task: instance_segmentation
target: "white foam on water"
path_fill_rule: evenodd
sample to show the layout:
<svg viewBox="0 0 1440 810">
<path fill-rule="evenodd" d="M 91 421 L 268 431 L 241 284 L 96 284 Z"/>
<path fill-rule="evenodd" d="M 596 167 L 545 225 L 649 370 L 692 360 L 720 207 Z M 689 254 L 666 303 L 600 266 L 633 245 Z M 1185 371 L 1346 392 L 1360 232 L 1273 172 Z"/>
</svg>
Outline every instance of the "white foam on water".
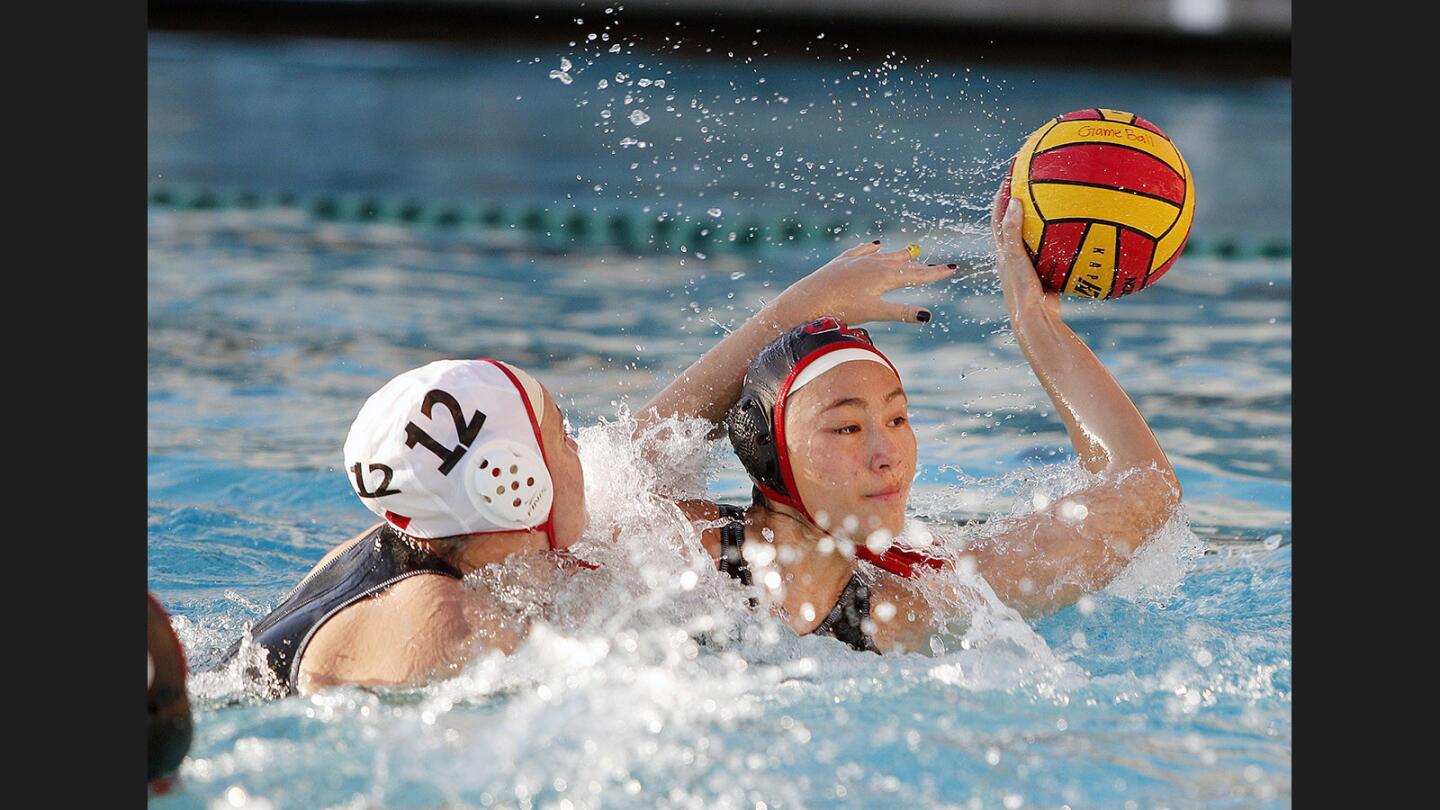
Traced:
<svg viewBox="0 0 1440 810">
<path fill-rule="evenodd" d="M 663 420 L 640 431 L 623 406 L 615 419 L 582 429 L 577 439 L 584 468 L 589 519 L 584 538 L 571 550 L 598 569 L 561 571 L 547 555 L 518 555 L 467 578 L 478 596 L 507 611 L 518 625 L 530 624 L 534 630 L 510 658 L 484 655 L 461 676 L 434 686 L 436 701 L 525 693 L 544 684 L 551 695 L 585 694 L 586 684 L 629 684 L 646 672 L 658 718 L 677 706 L 657 697 L 668 689 L 741 694 L 766 682 L 770 675 L 717 673 L 695 663 L 715 657 L 773 665 L 809 661 L 821 672 L 860 655 L 829 638 L 799 639 L 780 621 L 747 609 L 743 586 L 718 570 L 698 539 L 705 525 L 688 521 L 672 501 L 706 497 L 707 482 L 724 464 L 728 446 L 709 437 L 713 425 L 699 420 Z M 1011 688 L 1020 682 L 1051 691 L 1073 685 L 1084 673 L 1056 655 L 1026 619 L 999 600 L 990 586 L 972 566 L 925 572 L 912 582 L 944 628 L 931 639 L 929 653 L 943 662 L 930 671 L 942 681 L 972 689 Z M 990 518 L 1015 517 L 1056 501 L 1096 480 L 1073 463 L 1028 470 L 996 480 L 962 479 L 958 486 L 915 493 L 911 509 L 928 515 L 963 512 L 1000 505 Z M 1160 605 L 1172 597 L 1203 547 L 1180 514 L 1145 544 L 1106 592 L 1130 601 Z M 248 701 L 264 697 L 267 689 L 243 677 L 243 668 L 257 664 L 259 651 L 246 644 L 238 660 L 222 670 L 192 675 L 191 688 L 199 701 Z M 913 518 L 899 540 L 954 556 L 987 531 L 984 522 L 961 526 L 940 520 Z M 176 629 L 187 646 L 216 643 L 181 618 Z M 677 665 L 704 682 L 676 687 Z"/>
<path fill-rule="evenodd" d="M 221 791 L 250 777 L 273 781 L 277 767 L 303 768 L 305 741 L 246 737 L 246 723 L 321 722 L 323 739 L 355 739 L 370 774 L 361 807 L 402 803 L 415 785 L 425 785 L 453 805 L 552 806 L 562 798 L 573 806 L 753 807 L 758 795 L 773 805 L 810 806 L 814 787 L 787 777 L 784 765 L 834 754 L 787 706 L 826 705 L 835 695 L 859 701 L 856 710 L 903 684 L 927 683 L 971 693 L 1022 692 L 1028 699 L 1061 706 L 1093 683 L 1085 671 L 1056 653 L 1023 617 L 1002 603 L 972 565 L 923 573 L 913 582 L 944 625 L 925 652 L 876 656 L 854 651 L 832 638 L 798 637 L 780 621 L 747 607 L 743 586 L 717 569 L 698 532 L 669 499 L 701 498 L 729 448 L 709 438 L 707 423 L 663 421 L 639 432 L 623 409 L 615 419 L 581 430 L 578 441 L 585 470 L 589 525 L 573 551 L 598 569 L 561 569 L 547 553 L 518 555 L 466 578 L 477 594 L 529 626 L 528 636 L 509 657 L 494 651 L 477 657 L 456 676 L 411 690 L 339 688 L 248 709 L 267 719 L 221 714 L 204 733 L 241 738 L 219 755 L 188 760 L 182 775 L 198 788 Z M 964 487 L 916 498 L 928 515 L 1002 501 L 1007 516 L 1033 509 L 1037 493 L 1055 500 L 1090 481 L 1077 467 L 1059 465 L 1030 473 L 1025 481 L 966 482 Z M 1174 592 L 1197 543 L 1178 517 L 1150 542 L 1112 589 L 1117 596 L 1149 604 Z M 256 702 L 261 694 L 243 682 L 238 662 L 221 671 L 192 675 L 191 688 L 201 707 Z M 985 528 L 916 518 L 899 539 L 954 551 Z M 285 803 L 287 787 L 263 796 L 247 794 L 246 800 Z M 918 786 L 902 785 L 896 801 L 923 801 Z M 182 623 L 182 639 L 200 640 Z M 1177 683 L 1201 685 L 1185 672 Z M 1176 684 L 1146 682 L 1151 691 Z"/>
</svg>

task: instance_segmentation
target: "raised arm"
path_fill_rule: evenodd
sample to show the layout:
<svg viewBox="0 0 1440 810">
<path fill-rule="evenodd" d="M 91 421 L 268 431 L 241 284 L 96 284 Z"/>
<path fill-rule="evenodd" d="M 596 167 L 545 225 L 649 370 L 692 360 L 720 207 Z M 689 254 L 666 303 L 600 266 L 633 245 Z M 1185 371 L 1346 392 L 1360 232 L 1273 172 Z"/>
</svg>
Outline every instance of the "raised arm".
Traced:
<svg viewBox="0 0 1440 810">
<path fill-rule="evenodd" d="M 765 345 L 790 328 L 824 316 L 832 316 L 852 326 L 872 321 L 923 323 L 930 319 L 930 310 L 915 305 L 883 301 L 881 296 L 888 291 L 930 283 L 955 274 L 956 265 L 926 266 L 913 260 L 918 250 L 906 249 L 880 253 L 878 241 L 849 249 L 825 265 L 786 289 L 738 328 L 727 335 L 641 408 L 637 421 L 637 431 L 659 419 L 675 416 L 703 418 L 719 425 L 738 398 L 747 366 Z"/>
<path fill-rule="evenodd" d="M 1155 436 L 1128 396 L 1081 339 L 1059 317 L 1059 293 L 1044 291 L 1021 238 L 1023 206 L 997 204 L 994 221 L 998 268 L 1010 320 L 1022 352 L 1062 418 L 1082 466 L 1104 480 L 1027 516 L 996 522 L 995 530 L 970 549 L 979 570 L 1003 601 L 1031 615 L 1052 611 L 1075 601 L 1084 592 L 1105 587 L 1123 568 L 1139 546 L 1168 520 L 1181 496 L 1178 480 Z"/>
</svg>

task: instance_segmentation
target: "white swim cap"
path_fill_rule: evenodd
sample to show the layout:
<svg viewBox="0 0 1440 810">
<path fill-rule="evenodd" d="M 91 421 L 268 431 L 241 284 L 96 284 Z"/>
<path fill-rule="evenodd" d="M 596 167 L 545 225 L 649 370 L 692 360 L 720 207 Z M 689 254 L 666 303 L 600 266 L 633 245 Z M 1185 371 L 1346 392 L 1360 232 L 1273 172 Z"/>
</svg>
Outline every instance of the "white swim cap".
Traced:
<svg viewBox="0 0 1440 810">
<path fill-rule="evenodd" d="M 542 527 L 554 547 L 550 523 L 554 492 L 539 432 L 543 414 L 543 393 L 538 383 L 523 371 L 496 360 L 440 360 L 396 376 L 367 400 L 351 427 L 344 446 L 344 464 L 350 484 L 367 508 L 410 536 L 432 538 Z"/>
</svg>

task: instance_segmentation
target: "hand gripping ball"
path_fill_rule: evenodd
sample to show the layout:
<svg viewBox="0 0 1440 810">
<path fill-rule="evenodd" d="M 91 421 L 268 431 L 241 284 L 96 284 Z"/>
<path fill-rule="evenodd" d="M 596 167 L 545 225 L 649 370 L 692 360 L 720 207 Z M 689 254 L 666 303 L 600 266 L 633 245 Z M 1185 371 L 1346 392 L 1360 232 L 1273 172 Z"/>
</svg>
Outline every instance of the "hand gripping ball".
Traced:
<svg viewBox="0 0 1440 810">
<path fill-rule="evenodd" d="M 1195 192 L 1191 171 L 1175 145 L 1153 124 L 1133 114 L 1109 109 L 1088 109 L 1068 113 L 1050 121 L 1030 135 L 1013 160 L 1002 189 L 1002 200 L 1017 196 L 1025 209 L 1023 240 L 1045 288 L 1087 298 L 1117 298 L 1148 286 L 1171 268 L 1185 246 L 1194 216 Z"/>
</svg>

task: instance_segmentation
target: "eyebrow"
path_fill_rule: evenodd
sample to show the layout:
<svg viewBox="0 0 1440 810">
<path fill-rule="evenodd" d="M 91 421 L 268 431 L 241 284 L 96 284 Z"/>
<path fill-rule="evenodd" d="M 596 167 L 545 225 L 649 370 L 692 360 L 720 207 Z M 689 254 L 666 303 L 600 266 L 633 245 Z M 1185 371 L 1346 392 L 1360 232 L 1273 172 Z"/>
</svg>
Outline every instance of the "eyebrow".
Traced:
<svg viewBox="0 0 1440 810">
<path fill-rule="evenodd" d="M 866 403 L 863 399 L 856 397 L 849 397 L 837 400 L 833 402 L 821 411 L 822 413 L 838 407 L 853 405 L 856 406 L 864 407 Z M 899 396 L 904 396 L 903 388 L 897 388 L 885 397 L 882 402 L 887 403 Z"/>
</svg>

